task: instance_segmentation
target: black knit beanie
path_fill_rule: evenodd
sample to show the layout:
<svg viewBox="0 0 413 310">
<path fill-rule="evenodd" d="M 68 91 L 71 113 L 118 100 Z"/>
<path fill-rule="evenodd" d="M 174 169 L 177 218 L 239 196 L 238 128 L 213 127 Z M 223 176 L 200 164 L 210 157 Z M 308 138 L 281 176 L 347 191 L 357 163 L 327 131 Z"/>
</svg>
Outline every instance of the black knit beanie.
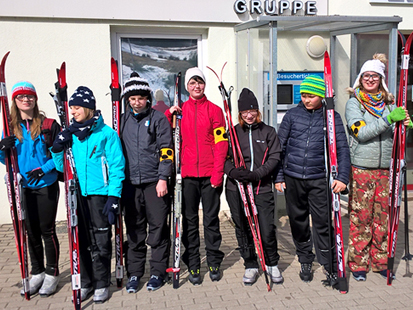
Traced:
<svg viewBox="0 0 413 310">
<path fill-rule="evenodd" d="M 148 101 L 152 104 L 151 88 L 149 87 L 149 83 L 144 79 L 140 77 L 138 73 L 134 72 L 132 72 L 130 78 L 130 79 L 125 82 L 124 87 L 122 94 L 122 96 L 124 99 L 126 104 L 129 104 L 129 97 L 132 96 L 140 95 L 141 96 L 148 97 Z"/>
<path fill-rule="evenodd" d="M 240 95 L 238 102 L 238 108 L 239 112 L 249 110 L 255 109 L 258 110 L 259 108 L 258 102 L 253 92 L 247 88 L 243 88 Z"/>
</svg>

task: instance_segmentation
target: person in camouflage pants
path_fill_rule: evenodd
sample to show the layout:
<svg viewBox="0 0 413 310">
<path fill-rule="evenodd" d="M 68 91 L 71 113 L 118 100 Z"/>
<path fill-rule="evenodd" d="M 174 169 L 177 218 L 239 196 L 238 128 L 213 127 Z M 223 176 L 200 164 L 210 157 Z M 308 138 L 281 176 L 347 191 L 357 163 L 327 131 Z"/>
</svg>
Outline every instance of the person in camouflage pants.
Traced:
<svg viewBox="0 0 413 310">
<path fill-rule="evenodd" d="M 351 270 L 361 270 L 368 271 L 370 263 L 374 272 L 378 272 L 387 268 L 387 256 L 388 196 L 389 170 L 385 169 L 360 169 L 352 166 L 352 171 L 350 183 L 349 208 L 349 212 L 350 222 L 348 254 L 349 258 L 349 266 Z"/>
<path fill-rule="evenodd" d="M 405 126 L 410 129 L 413 125 L 405 107 L 396 107 L 393 96 L 389 91 L 385 82 L 385 70 L 386 56 L 382 54 L 374 54 L 372 60 L 365 61 L 352 88 L 348 89 L 351 95 L 346 104 L 346 119 L 349 132 L 349 142 L 352 168 L 351 175 L 349 205 L 350 223 L 348 265 L 355 281 L 366 281 L 366 274 L 370 268 L 375 272 L 379 272 L 383 278 L 387 278 L 388 215 L 389 175 L 389 169 L 393 145 L 393 129 L 396 122 L 402 121 Z"/>
</svg>

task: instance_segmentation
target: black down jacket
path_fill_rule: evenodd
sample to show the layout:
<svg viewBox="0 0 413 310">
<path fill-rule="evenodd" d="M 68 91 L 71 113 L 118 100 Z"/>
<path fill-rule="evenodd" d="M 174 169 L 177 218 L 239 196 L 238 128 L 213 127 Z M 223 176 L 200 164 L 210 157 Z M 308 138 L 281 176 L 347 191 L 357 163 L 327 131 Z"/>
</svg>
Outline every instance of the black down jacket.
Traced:
<svg viewBox="0 0 413 310">
<path fill-rule="evenodd" d="M 326 177 L 326 172 L 324 154 L 324 128 L 323 109 L 307 110 L 301 101 L 297 107 L 288 110 L 283 119 L 279 129 L 278 134 L 281 143 L 282 151 L 282 162 L 277 166 L 275 182 L 284 182 L 284 174 L 294 178 L 303 179 L 317 179 Z M 347 185 L 349 181 L 350 165 L 350 157 L 348 144 L 344 126 L 341 118 L 339 114 L 335 111 L 335 121 L 338 171 L 338 175 L 336 179 Z"/>
</svg>

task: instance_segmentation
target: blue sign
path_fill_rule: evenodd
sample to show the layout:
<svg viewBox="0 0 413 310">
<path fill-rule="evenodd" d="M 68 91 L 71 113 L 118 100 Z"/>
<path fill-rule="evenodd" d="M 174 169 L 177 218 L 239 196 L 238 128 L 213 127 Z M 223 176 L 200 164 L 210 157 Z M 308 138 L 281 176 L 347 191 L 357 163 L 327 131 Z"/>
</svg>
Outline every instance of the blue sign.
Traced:
<svg viewBox="0 0 413 310">
<path fill-rule="evenodd" d="M 314 75 L 318 76 L 323 79 L 324 77 L 324 73 L 319 71 L 318 72 L 312 71 L 313 72 L 307 71 L 299 71 L 291 72 L 293 71 L 285 72 L 281 72 L 283 71 L 277 73 L 277 84 L 282 85 L 284 85 L 288 84 L 293 86 L 292 90 L 293 92 L 292 96 L 293 104 L 297 104 L 301 101 L 300 86 L 301 82 L 308 76 L 310 75 Z"/>
</svg>

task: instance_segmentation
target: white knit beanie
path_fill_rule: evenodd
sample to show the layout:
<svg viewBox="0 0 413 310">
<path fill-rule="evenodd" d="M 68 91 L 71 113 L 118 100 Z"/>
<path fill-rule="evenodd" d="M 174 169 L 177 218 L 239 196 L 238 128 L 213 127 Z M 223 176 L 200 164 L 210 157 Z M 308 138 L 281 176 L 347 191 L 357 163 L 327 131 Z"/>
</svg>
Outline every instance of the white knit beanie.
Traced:
<svg viewBox="0 0 413 310">
<path fill-rule="evenodd" d="M 380 74 L 383 87 L 387 92 L 389 92 L 388 88 L 385 82 L 385 72 L 384 74 L 385 68 L 385 64 L 381 61 L 378 59 L 373 59 L 365 62 L 362 67 L 354 83 L 353 88 L 354 89 L 355 89 L 360 86 L 360 77 L 361 77 L 363 73 L 370 71 Z"/>
<path fill-rule="evenodd" d="M 185 87 L 188 92 L 187 84 L 188 86 L 188 83 L 193 77 L 198 76 L 205 82 L 206 82 L 205 77 L 202 71 L 197 67 L 193 67 L 188 69 L 185 74 Z"/>
</svg>

